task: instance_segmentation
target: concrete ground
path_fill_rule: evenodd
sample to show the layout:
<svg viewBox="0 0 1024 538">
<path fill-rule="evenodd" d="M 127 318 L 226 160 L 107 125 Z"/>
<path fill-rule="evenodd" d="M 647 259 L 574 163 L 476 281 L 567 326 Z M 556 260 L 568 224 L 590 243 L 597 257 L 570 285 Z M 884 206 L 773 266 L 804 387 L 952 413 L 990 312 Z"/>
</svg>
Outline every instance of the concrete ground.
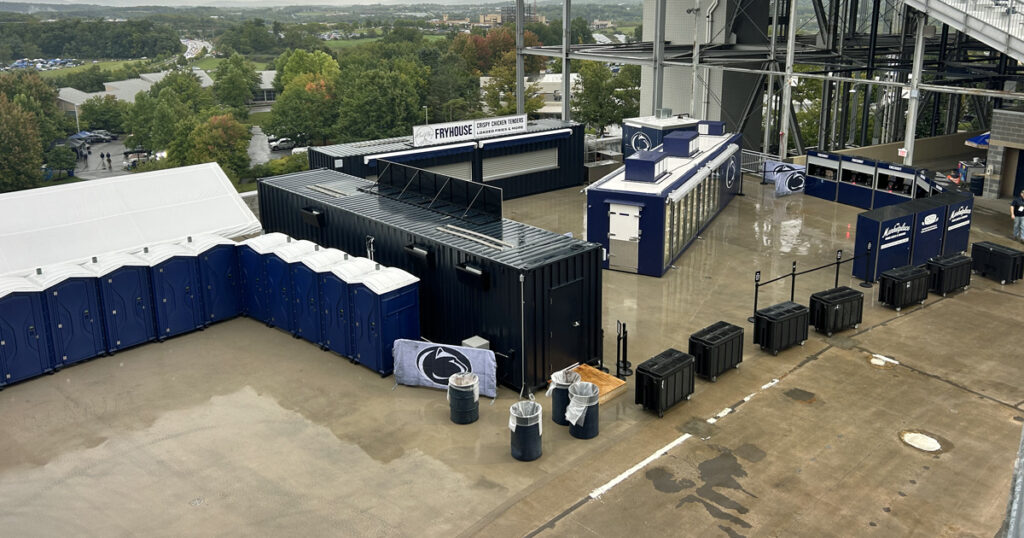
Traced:
<svg viewBox="0 0 1024 538">
<path fill-rule="evenodd" d="M 829 337 L 812 333 L 806 344 L 771 357 L 750 342 L 754 270 L 772 276 L 833 261 L 836 249 L 852 252 L 857 209 L 802 196 L 775 199 L 770 187 L 747 181 L 745 197 L 737 198 L 662 279 L 604 272 L 605 363 L 614 362 L 615 320 L 628 323 L 633 364 L 670 347 L 685 349 L 689 334 L 720 319 L 746 328 L 744 364 L 711 383 L 698 379 L 693 399 L 670 409 L 662 419 L 633 405 L 633 389 L 601 406 L 599 437 L 578 441 L 550 421 L 548 397 L 536 395 L 545 408 L 542 458 L 527 464 L 509 457 L 508 407 L 518 396 L 503 388 L 494 404 L 482 399 L 479 422 L 462 427 L 450 423 L 444 392 L 406 387 L 249 319 L 235 319 L 194 334 L 100 358 L 0 391 L 0 526 L 6 535 L 209 535 L 762 536 L 994 536 L 1002 524 L 1024 412 L 1024 388 L 1018 340 L 1024 309 L 1024 282 L 1005 286 L 976 276 L 968 290 L 896 312 L 877 303 L 877 287 L 866 291 L 864 321 L 859 328 Z M 574 188 L 505 203 L 506 215 L 559 232 L 582 233 L 583 195 Z M 972 239 L 1012 244 L 1004 202 L 978 201 Z M 903 431 L 925 432 L 943 443 L 940 452 L 928 454 L 900 442 Z M 796 300 L 832 286 L 832 272 L 801 277 L 796 287 Z M 762 288 L 762 306 L 789 299 L 788 284 Z M 877 367 L 868 360 L 876 352 L 894 360 Z M 845 265 L 839 283 L 856 286 Z"/>
</svg>

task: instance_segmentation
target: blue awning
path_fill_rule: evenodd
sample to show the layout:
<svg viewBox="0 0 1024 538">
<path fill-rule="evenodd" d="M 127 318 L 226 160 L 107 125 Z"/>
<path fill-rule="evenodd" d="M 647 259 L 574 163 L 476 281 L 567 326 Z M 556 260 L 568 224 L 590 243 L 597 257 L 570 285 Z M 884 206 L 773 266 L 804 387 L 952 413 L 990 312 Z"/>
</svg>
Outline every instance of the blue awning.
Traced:
<svg viewBox="0 0 1024 538">
<path fill-rule="evenodd" d="M 443 146 L 435 148 L 422 148 L 371 155 L 364 157 L 364 162 L 370 166 L 376 166 L 376 161 L 380 159 L 398 163 L 403 163 L 461 154 L 470 153 L 475 150 L 475 144 L 471 142 L 450 146 Z"/>
<path fill-rule="evenodd" d="M 481 149 L 485 151 L 528 144 L 557 140 L 570 137 L 571 135 L 571 129 L 561 129 L 556 131 L 546 132 L 541 132 L 536 134 L 518 135 L 505 138 L 496 139 L 492 141 L 485 139 L 480 141 Z"/>
<path fill-rule="evenodd" d="M 965 145 L 981 149 L 985 149 L 989 147 L 990 132 L 986 132 L 971 138 L 965 139 Z"/>
</svg>

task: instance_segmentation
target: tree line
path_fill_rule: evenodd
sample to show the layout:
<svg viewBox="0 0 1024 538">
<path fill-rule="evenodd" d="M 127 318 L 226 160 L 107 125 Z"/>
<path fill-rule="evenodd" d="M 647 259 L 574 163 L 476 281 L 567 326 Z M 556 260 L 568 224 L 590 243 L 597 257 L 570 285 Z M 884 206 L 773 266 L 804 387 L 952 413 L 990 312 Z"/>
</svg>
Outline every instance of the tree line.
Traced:
<svg viewBox="0 0 1024 538">
<path fill-rule="evenodd" d="M 42 22 L 31 19 L 14 24 L 0 24 L 0 61 L 9 61 L 20 58 L 101 58 L 130 59 L 180 53 L 185 49 L 171 27 L 144 20 L 120 22 L 94 21 L 77 19 Z"/>
</svg>

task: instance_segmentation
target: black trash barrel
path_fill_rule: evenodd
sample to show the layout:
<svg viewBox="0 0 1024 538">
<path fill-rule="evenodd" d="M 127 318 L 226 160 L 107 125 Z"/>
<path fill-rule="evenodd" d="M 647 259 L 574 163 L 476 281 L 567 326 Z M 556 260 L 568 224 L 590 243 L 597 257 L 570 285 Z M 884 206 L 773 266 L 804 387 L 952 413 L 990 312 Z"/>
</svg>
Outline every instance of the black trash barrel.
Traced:
<svg viewBox="0 0 1024 538">
<path fill-rule="evenodd" d="M 569 432 L 573 437 L 581 439 L 590 439 L 596 437 L 599 432 L 599 389 L 595 384 L 581 381 L 572 384 L 569 388 L 570 403 L 566 410 L 566 420 L 570 423 Z"/>
<path fill-rule="evenodd" d="M 470 424 L 479 419 L 479 380 L 477 375 L 473 373 L 459 373 L 450 376 L 448 384 L 448 398 L 450 406 L 450 419 L 457 424 Z"/>
<path fill-rule="evenodd" d="M 525 400 L 514 403 L 510 408 L 510 414 L 509 427 L 511 431 L 511 456 L 520 461 L 532 461 L 537 459 L 541 456 L 542 450 L 541 446 L 542 428 L 541 420 L 542 414 L 542 405 L 534 401 Z"/>
<path fill-rule="evenodd" d="M 561 370 L 553 373 L 550 386 L 547 393 L 551 398 L 552 420 L 557 424 L 565 426 L 570 424 L 565 418 L 565 411 L 570 401 L 568 390 L 572 384 L 581 380 L 580 376 L 578 372 Z"/>
</svg>

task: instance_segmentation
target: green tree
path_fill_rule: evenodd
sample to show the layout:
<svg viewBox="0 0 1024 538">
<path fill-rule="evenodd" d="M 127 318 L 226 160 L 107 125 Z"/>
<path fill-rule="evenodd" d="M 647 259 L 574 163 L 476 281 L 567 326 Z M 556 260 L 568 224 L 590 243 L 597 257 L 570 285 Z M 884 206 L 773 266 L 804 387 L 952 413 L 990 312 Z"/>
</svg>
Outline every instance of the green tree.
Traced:
<svg viewBox="0 0 1024 538">
<path fill-rule="evenodd" d="M 222 104 L 237 110 L 236 116 L 243 118 L 247 117 L 246 104 L 251 101 L 255 93 L 259 89 L 260 77 L 255 68 L 254 64 L 235 52 L 227 61 L 219 63 L 215 72 L 215 81 L 212 89 L 215 98 Z"/>
<path fill-rule="evenodd" d="M 67 147 L 63 146 L 56 146 L 45 153 L 45 166 L 55 171 L 59 175 L 75 168 L 77 157 L 74 151 Z"/>
<path fill-rule="evenodd" d="M 285 90 L 293 79 L 304 74 L 312 74 L 332 82 L 340 77 L 341 71 L 337 61 L 330 55 L 322 51 L 308 51 L 299 49 L 283 52 L 275 61 L 276 73 L 274 81 L 275 88 L 280 92 Z"/>
<path fill-rule="evenodd" d="M 127 114 L 131 104 L 118 99 L 112 95 L 93 96 L 79 107 L 79 118 L 82 125 L 91 129 L 102 129 L 114 132 L 123 132 Z"/>
<path fill-rule="evenodd" d="M 641 67 L 637 65 L 622 65 L 616 77 L 616 95 L 620 101 L 621 105 L 621 118 L 629 118 L 639 116 L 641 79 Z"/>
<path fill-rule="evenodd" d="M 209 88 L 203 88 L 198 77 L 190 71 L 171 71 L 149 89 L 150 96 L 161 98 L 172 95 L 192 113 L 197 113 L 213 105 L 213 98 Z"/>
<path fill-rule="evenodd" d="M 464 119 L 475 116 L 479 110 L 480 96 L 479 78 L 473 74 L 472 70 L 459 55 L 450 52 L 444 54 L 436 66 L 430 69 L 429 78 L 424 104 L 438 117 L 446 121 L 452 121 Z"/>
<path fill-rule="evenodd" d="M 248 129 L 231 115 L 217 115 L 196 126 L 188 137 L 189 147 L 186 157 L 188 163 L 193 164 L 208 162 L 218 162 L 229 177 L 237 180 L 241 172 L 248 168 L 249 162 L 247 150 L 250 137 Z"/>
<path fill-rule="evenodd" d="M 269 123 L 270 130 L 279 136 L 287 137 L 303 142 L 318 140 L 324 144 L 333 132 L 338 113 L 337 89 L 335 83 L 317 74 L 305 73 L 293 78 L 273 106 Z"/>
<path fill-rule="evenodd" d="M 490 113 L 497 116 L 515 114 L 517 110 L 516 101 L 516 84 L 515 51 L 510 51 L 491 69 L 491 79 L 483 90 L 483 100 Z M 532 114 L 541 108 L 544 103 L 543 98 L 538 95 L 539 87 L 536 83 L 531 85 L 524 89 L 524 113 Z"/>
<path fill-rule="evenodd" d="M 40 78 L 35 71 L 21 71 L 16 73 L 6 73 L 0 74 L 0 94 L 6 95 L 9 100 L 25 111 L 33 115 L 37 128 L 39 145 L 36 150 L 41 157 L 44 146 L 49 147 L 53 142 L 66 136 L 73 126 L 68 118 L 57 106 L 57 91 Z"/>
<path fill-rule="evenodd" d="M 586 20 L 582 17 L 575 17 L 570 23 L 570 34 L 572 44 L 591 44 L 595 43 L 592 33 Z"/>
<path fill-rule="evenodd" d="M 347 141 L 364 140 L 406 135 L 410 134 L 414 125 L 422 122 L 421 95 L 427 84 L 427 69 L 406 61 L 396 61 L 393 66 L 383 65 L 379 68 L 360 73 L 343 94 L 337 132 L 341 140 Z"/>
<path fill-rule="evenodd" d="M 34 187 L 39 183 L 42 158 L 38 128 L 33 114 L 24 110 L 9 100 L 5 94 L 0 94 L 0 146 L 5 149 L 0 152 L 0 193 Z"/>
<path fill-rule="evenodd" d="M 643 41 L 643 25 L 639 23 L 634 29 L 633 36 L 633 40 L 639 42 Z"/>
<path fill-rule="evenodd" d="M 602 137 L 607 126 L 621 121 L 621 110 L 616 93 L 616 82 L 608 66 L 602 62 L 583 61 L 579 63 L 578 71 L 580 76 L 578 82 L 574 85 L 571 101 L 574 117 L 590 126 Z"/>
</svg>

